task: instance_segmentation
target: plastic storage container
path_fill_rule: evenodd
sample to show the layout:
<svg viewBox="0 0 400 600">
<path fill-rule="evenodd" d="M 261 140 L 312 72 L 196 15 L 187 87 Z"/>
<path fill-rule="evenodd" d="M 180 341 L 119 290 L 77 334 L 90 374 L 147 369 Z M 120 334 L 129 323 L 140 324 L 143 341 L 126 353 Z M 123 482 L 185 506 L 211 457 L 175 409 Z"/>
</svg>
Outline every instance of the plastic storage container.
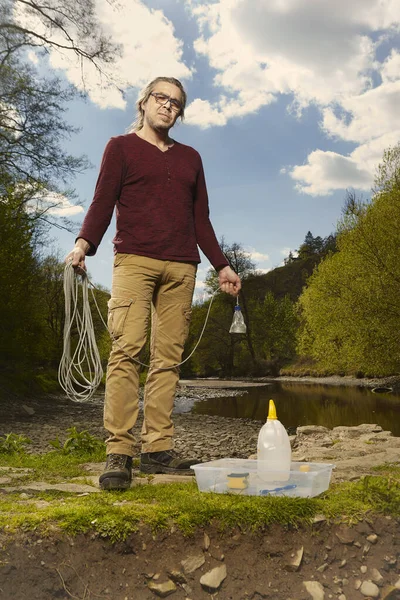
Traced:
<svg viewBox="0 0 400 600">
<path fill-rule="evenodd" d="M 274 401 L 270 399 L 269 404 L 269 409 L 267 421 L 262 427 L 259 433 L 257 445 L 257 465 L 259 477 L 265 482 L 273 482 L 278 480 L 283 482 L 288 480 L 290 476 L 291 464 L 291 446 L 289 437 L 285 428 L 277 417 Z M 279 476 L 275 473 L 279 471 Z"/>
<path fill-rule="evenodd" d="M 288 479 L 282 482 L 282 473 L 270 471 L 270 477 L 267 483 L 259 477 L 257 460 L 225 458 L 191 466 L 194 471 L 198 487 L 201 492 L 230 493 L 238 495 L 277 496 L 304 497 L 314 497 L 328 489 L 334 464 L 320 463 L 292 462 Z"/>
</svg>

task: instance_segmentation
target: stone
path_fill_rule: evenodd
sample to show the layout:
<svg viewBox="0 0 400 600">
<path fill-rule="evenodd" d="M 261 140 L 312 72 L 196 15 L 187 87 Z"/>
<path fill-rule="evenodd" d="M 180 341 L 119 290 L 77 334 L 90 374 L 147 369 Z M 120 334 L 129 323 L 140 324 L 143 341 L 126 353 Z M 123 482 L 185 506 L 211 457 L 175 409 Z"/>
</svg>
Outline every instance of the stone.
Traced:
<svg viewBox="0 0 400 600">
<path fill-rule="evenodd" d="M 33 416 L 35 414 L 35 410 L 31 407 L 28 406 L 24 404 L 22 404 L 22 407 L 25 412 L 30 416 Z"/>
<path fill-rule="evenodd" d="M 175 570 L 171 570 L 167 571 L 169 578 L 175 583 L 181 584 L 186 584 L 187 580 L 185 576 L 181 571 Z"/>
<path fill-rule="evenodd" d="M 347 600 L 345 595 L 344 594 L 340 594 L 338 597 L 338 600 Z"/>
<path fill-rule="evenodd" d="M 344 525 L 340 525 L 335 533 L 336 536 L 342 544 L 349 545 L 353 544 L 355 540 L 355 535 L 353 531 L 348 527 Z"/>
<path fill-rule="evenodd" d="M 371 545 L 368 543 L 366 543 L 363 548 L 363 555 L 364 555 L 368 554 L 371 548 Z"/>
<path fill-rule="evenodd" d="M 395 585 L 395 588 L 400 590 L 400 578 L 399 578 L 394 585 Z"/>
<path fill-rule="evenodd" d="M 209 549 L 210 545 L 210 539 L 207 533 L 204 533 L 203 540 L 203 547 L 204 551 L 207 551 Z"/>
<path fill-rule="evenodd" d="M 368 569 L 367 568 L 365 565 L 362 565 L 360 568 L 361 573 L 364 574 L 366 573 Z"/>
<path fill-rule="evenodd" d="M 221 549 L 217 548 L 216 548 L 211 551 L 210 549 L 210 555 L 215 559 L 221 562 L 223 561 L 225 557 L 224 554 Z"/>
<path fill-rule="evenodd" d="M 374 544 L 373 545 L 377 543 L 378 537 L 376 534 L 372 534 L 367 537 L 367 540 L 370 544 Z"/>
<path fill-rule="evenodd" d="M 314 525 L 318 525 L 319 524 L 327 521 L 326 517 L 322 514 L 317 514 L 313 519 L 313 523 Z"/>
<path fill-rule="evenodd" d="M 316 570 L 319 572 L 323 573 L 329 566 L 328 563 L 323 563 L 323 564 L 319 566 Z"/>
<path fill-rule="evenodd" d="M 181 564 L 184 570 L 184 572 L 188 574 L 193 572 L 200 568 L 205 562 L 205 559 L 203 554 L 198 554 L 200 555 L 196 555 L 190 556 L 182 561 L 181 560 Z"/>
<path fill-rule="evenodd" d="M 347 437 L 359 437 L 364 434 L 379 433 L 383 431 L 382 427 L 376 424 L 360 424 L 362 425 L 346 427 L 348 426 L 337 426 L 332 429 L 333 434 L 341 434 Z"/>
<path fill-rule="evenodd" d="M 313 581 L 304 581 L 303 584 L 307 591 L 310 595 L 312 599 L 313 600 L 324 600 L 325 596 L 325 594 L 323 586 L 319 582 Z"/>
<path fill-rule="evenodd" d="M 379 585 L 383 583 L 383 577 L 379 571 L 378 569 L 374 568 L 371 571 L 371 580 L 379 586 Z"/>
<path fill-rule="evenodd" d="M 297 428 L 297 434 L 309 435 L 313 435 L 318 433 L 322 433 L 326 434 L 330 433 L 330 429 L 323 426 L 319 426 L 307 425 L 305 426 L 301 426 Z"/>
<path fill-rule="evenodd" d="M 396 566 L 397 560 L 395 556 L 387 556 L 387 554 L 384 558 L 384 559 L 388 566 L 392 568 Z"/>
<path fill-rule="evenodd" d="M 177 588 L 173 581 L 169 580 L 166 582 L 160 583 L 156 583 L 153 581 L 149 581 L 147 584 L 148 588 L 158 596 L 164 598 L 175 592 Z"/>
<path fill-rule="evenodd" d="M 204 590 L 210 593 L 215 593 L 220 587 L 227 575 L 227 570 L 225 564 L 214 568 L 203 575 L 200 579 L 200 583 Z"/>
<path fill-rule="evenodd" d="M 360 589 L 361 595 L 362 593 L 365 597 L 374 598 L 379 598 L 380 594 L 380 592 L 378 586 L 371 581 L 364 581 L 361 586 Z"/>
<path fill-rule="evenodd" d="M 288 571 L 297 571 L 300 567 L 303 558 L 304 548 L 302 547 L 296 551 L 290 558 L 290 560 L 286 563 L 284 568 Z"/>
</svg>

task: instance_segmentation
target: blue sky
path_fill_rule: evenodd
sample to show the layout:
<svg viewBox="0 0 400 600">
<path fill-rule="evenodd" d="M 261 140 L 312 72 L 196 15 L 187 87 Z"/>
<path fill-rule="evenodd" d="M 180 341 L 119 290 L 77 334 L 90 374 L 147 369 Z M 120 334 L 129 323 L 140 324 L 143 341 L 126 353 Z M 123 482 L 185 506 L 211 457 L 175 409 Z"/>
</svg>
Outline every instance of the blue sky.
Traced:
<svg viewBox="0 0 400 600">
<path fill-rule="evenodd" d="M 76 179 L 75 186 L 83 205 L 82 213 L 66 204 L 65 214 L 72 214 L 78 227 L 91 200 L 104 147 L 110 137 L 124 133 L 134 118 L 134 105 L 139 89 L 157 75 L 175 76 L 182 80 L 188 92 L 186 122 L 175 127 L 171 136 L 197 149 L 202 155 L 208 187 L 212 222 L 218 237 L 224 235 L 227 242 L 240 242 L 252 256 L 261 271 L 279 266 L 290 250 L 298 248 L 309 229 L 315 235 L 326 236 L 335 230 L 347 188 L 353 188 L 369 198 L 375 170 L 385 148 L 400 142 L 400 2 L 396 0 L 254 0 L 218 0 L 214 2 L 166 0 L 120 0 L 116 3 L 97 0 L 98 16 L 106 32 L 122 45 L 123 54 L 109 76 L 127 91 L 124 99 L 113 86 L 105 87 L 90 66 L 86 72 L 88 99 L 72 102 L 67 115 L 68 121 L 82 129 L 67 145 L 73 154 L 85 153 L 94 165 L 93 169 Z M 111 286 L 113 222 L 95 257 L 87 260 L 92 281 Z M 78 65 L 55 53 L 50 54 L 50 65 L 79 88 L 82 84 Z M 53 230 L 54 244 L 65 255 L 73 246 L 74 235 Z M 197 294 L 202 294 L 202 281 L 209 266 L 204 257 L 198 275 Z"/>
</svg>

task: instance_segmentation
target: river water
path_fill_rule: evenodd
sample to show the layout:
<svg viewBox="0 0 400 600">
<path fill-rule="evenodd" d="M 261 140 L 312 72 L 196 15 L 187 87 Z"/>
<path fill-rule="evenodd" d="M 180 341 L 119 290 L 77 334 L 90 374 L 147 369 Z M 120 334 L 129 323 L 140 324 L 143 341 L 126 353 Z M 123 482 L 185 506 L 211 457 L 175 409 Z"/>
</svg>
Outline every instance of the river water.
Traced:
<svg viewBox="0 0 400 600">
<path fill-rule="evenodd" d="M 320 425 L 330 428 L 342 425 L 353 426 L 365 423 L 379 424 L 385 430 L 389 430 L 396 436 L 400 436 L 400 396 L 391 393 L 377 394 L 366 388 L 357 387 L 334 386 L 315 384 L 289 383 L 274 382 L 266 386 L 246 388 L 246 393 L 240 396 L 206 399 L 195 402 L 192 408 L 191 413 L 251 419 L 264 421 L 267 415 L 269 398 L 275 401 L 279 420 L 288 428 L 293 428 L 304 425 Z"/>
</svg>

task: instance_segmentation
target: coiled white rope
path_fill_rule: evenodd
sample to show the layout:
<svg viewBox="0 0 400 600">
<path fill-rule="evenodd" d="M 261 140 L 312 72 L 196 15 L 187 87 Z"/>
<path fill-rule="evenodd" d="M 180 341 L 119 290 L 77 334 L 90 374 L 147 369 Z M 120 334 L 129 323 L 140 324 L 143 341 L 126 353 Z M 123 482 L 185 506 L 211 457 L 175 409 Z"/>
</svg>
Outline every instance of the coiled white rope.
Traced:
<svg viewBox="0 0 400 600">
<path fill-rule="evenodd" d="M 130 355 L 108 329 L 107 324 L 101 313 L 94 294 L 95 287 L 88 278 L 86 274 L 78 275 L 72 266 L 72 260 L 65 265 L 64 274 L 65 320 L 64 329 L 63 352 L 59 367 L 58 376 L 60 385 L 70 399 L 79 402 L 88 401 L 93 397 L 103 377 L 103 370 L 95 336 L 89 301 L 88 288 L 90 284 L 93 299 L 101 320 L 113 340 L 129 359 L 147 368 L 151 366 Z M 198 340 L 190 354 L 182 362 L 156 370 L 164 371 L 176 368 L 188 361 L 194 353 L 200 343 L 207 324 L 211 307 L 215 296 L 219 292 L 218 288 L 211 297 L 204 324 Z M 76 330 L 77 344 L 72 354 L 71 352 L 71 335 Z"/>
<path fill-rule="evenodd" d="M 94 394 L 103 376 L 103 371 L 94 333 L 93 324 L 88 295 L 88 279 L 86 274 L 76 275 L 71 262 L 66 265 L 64 272 L 65 321 L 64 326 L 63 352 L 59 366 L 58 377 L 60 385 L 70 399 L 80 402 L 89 400 Z M 76 330 L 77 341 L 75 349 L 71 351 L 71 333 Z"/>
</svg>

